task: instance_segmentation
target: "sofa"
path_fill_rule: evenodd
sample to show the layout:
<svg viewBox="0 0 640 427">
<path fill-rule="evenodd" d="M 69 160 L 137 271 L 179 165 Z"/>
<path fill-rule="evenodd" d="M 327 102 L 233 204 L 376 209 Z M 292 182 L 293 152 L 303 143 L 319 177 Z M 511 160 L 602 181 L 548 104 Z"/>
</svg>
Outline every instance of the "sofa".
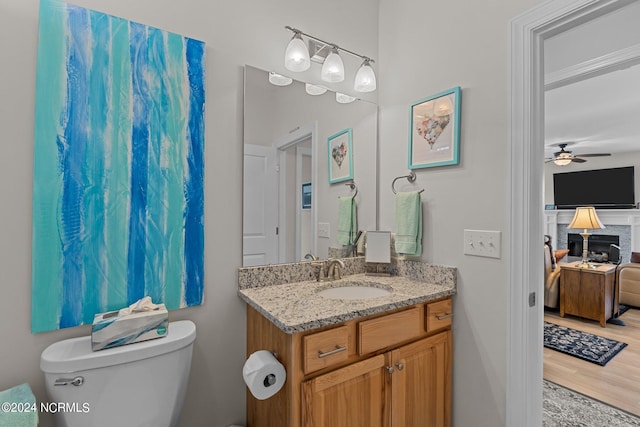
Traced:
<svg viewBox="0 0 640 427">
<path fill-rule="evenodd" d="M 544 244 L 544 306 L 550 308 L 559 308 L 560 277 L 560 273 L 561 269 L 555 264 L 555 254 L 550 244 L 550 240 Z"/>
<path fill-rule="evenodd" d="M 636 307 L 640 307 L 640 263 L 634 262 L 623 264 L 618 267 L 616 275 L 619 291 L 619 303 L 622 304 Z"/>
</svg>

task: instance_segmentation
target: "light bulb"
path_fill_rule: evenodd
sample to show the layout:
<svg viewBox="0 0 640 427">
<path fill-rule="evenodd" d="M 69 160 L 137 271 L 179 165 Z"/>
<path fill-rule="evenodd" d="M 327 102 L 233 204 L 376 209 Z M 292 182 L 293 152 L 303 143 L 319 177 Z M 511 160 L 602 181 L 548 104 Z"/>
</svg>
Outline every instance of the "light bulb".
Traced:
<svg viewBox="0 0 640 427">
<path fill-rule="evenodd" d="M 370 59 L 365 59 L 356 74 L 354 84 L 354 90 L 360 92 L 370 92 L 375 90 L 377 86 L 376 83 L 376 79 L 374 71 L 370 65 Z"/>
<path fill-rule="evenodd" d="M 342 60 L 338 52 L 338 48 L 334 46 L 330 54 L 326 58 L 323 64 L 321 72 L 321 79 L 324 81 L 333 83 L 342 82 L 345 77 L 344 65 Z"/>
<path fill-rule="evenodd" d="M 301 37 L 300 33 L 296 32 L 287 46 L 285 53 L 285 66 L 289 71 L 300 72 L 305 71 L 310 68 L 310 58 L 308 49 Z"/>
</svg>

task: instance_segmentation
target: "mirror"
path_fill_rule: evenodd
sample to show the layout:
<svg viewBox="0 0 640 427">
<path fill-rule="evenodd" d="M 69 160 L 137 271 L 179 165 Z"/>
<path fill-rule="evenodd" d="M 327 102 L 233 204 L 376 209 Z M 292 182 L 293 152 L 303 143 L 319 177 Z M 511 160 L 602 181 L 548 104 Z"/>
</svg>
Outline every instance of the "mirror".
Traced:
<svg viewBox="0 0 640 427">
<path fill-rule="evenodd" d="M 344 256 L 337 239 L 339 226 L 338 209 L 339 197 L 355 196 L 357 211 L 357 230 L 377 229 L 377 105 L 360 99 L 346 104 L 338 103 L 334 92 L 328 91 L 320 96 L 306 94 L 305 83 L 295 80 L 288 86 L 277 86 L 269 82 L 269 72 L 250 66 L 245 66 L 244 121 L 243 223 L 243 267 L 302 261 L 308 253 L 323 260 L 331 256 Z M 329 182 L 329 160 L 337 161 L 329 146 L 331 137 L 351 128 L 352 179 L 335 182 L 335 164 L 333 184 Z M 348 167 L 347 161 L 342 161 L 340 166 Z M 349 186 L 354 181 L 357 191 Z M 350 176 L 346 173 L 338 176 Z"/>
</svg>

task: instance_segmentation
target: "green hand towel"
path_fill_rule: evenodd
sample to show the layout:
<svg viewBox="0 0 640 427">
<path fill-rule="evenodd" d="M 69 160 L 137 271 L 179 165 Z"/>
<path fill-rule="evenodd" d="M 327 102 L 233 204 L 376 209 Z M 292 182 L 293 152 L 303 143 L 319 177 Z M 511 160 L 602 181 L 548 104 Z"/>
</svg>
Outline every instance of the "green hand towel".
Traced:
<svg viewBox="0 0 640 427">
<path fill-rule="evenodd" d="M 338 210 L 338 221 L 337 242 L 342 245 L 349 245 L 354 241 L 357 230 L 357 224 L 356 205 L 355 200 L 351 197 L 344 196 L 339 197 Z"/>
<path fill-rule="evenodd" d="M 3 407 L 7 405 L 15 405 L 15 411 L 11 410 L 11 406 L 7 406 L 9 410 L 0 410 L 0 427 L 34 427 L 38 425 L 38 409 L 35 397 L 32 392 L 29 385 L 26 383 L 0 392 L 0 403 L 4 404 Z"/>
<path fill-rule="evenodd" d="M 422 206 L 420 192 L 401 192 L 396 195 L 396 225 L 395 248 L 397 253 L 416 256 L 420 256 L 422 252 Z"/>
</svg>

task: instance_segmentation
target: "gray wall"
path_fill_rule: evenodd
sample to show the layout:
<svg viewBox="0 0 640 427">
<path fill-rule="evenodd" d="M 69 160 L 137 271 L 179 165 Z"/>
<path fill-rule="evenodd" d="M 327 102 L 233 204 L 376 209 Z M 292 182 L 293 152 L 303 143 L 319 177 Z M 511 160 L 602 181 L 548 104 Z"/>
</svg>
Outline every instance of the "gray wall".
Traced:
<svg viewBox="0 0 640 427">
<path fill-rule="evenodd" d="M 407 173 L 408 126 L 409 106 L 420 99 L 455 86 L 462 86 L 461 135 L 461 160 L 458 166 L 418 170 L 415 185 L 397 183 L 397 188 L 424 188 L 423 199 L 424 260 L 459 267 L 458 294 L 454 299 L 454 381 L 453 420 L 455 426 L 505 426 L 507 364 L 507 304 L 509 292 L 509 152 L 507 129 L 509 90 L 508 59 L 509 20 L 516 15 L 537 4 L 537 0 L 497 1 L 466 1 L 380 0 L 379 80 L 381 160 L 380 173 L 380 223 L 382 229 L 394 227 L 394 204 L 390 184 L 394 177 Z M 502 231 L 502 259 L 463 256 L 463 232 L 464 228 Z"/>
<path fill-rule="evenodd" d="M 241 263 L 243 65 L 248 64 L 284 73 L 283 54 L 291 34 L 282 27 L 290 25 L 374 57 L 377 53 L 378 2 L 366 0 L 341 1 L 328 0 L 319 7 L 317 3 L 307 0 L 292 2 L 276 1 L 132 0 L 78 0 L 76 4 L 202 40 L 207 43 L 206 167 L 205 246 L 206 278 L 205 301 L 202 306 L 171 312 L 171 320 L 192 319 L 198 327 L 191 377 L 183 413 L 183 426 L 224 426 L 245 421 L 245 389 L 241 374 L 242 365 L 245 359 L 245 306 L 237 296 L 237 269 Z M 44 381 L 39 369 L 39 356 L 46 346 L 61 339 L 89 334 L 88 326 L 33 335 L 30 331 L 31 207 L 33 165 L 33 125 L 38 18 L 38 0 L 0 0 L 0 125 L 3 154 L 0 158 L 0 193 L 2 200 L 0 215 L 0 270 L 2 278 L 0 304 L 0 391 L 27 381 L 39 400 L 45 400 Z M 42 415 L 40 426 L 52 426 L 51 416 Z M 350 81 L 336 88 L 349 93 Z"/>
</svg>

